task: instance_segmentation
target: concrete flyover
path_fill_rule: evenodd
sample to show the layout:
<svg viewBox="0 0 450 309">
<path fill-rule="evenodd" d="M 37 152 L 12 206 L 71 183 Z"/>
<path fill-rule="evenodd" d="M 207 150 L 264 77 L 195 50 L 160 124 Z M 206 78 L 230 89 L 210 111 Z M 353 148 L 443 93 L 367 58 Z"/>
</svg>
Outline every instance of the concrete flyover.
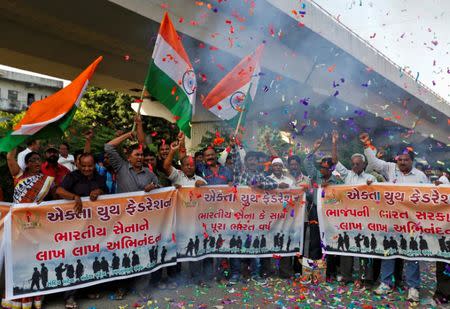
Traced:
<svg viewBox="0 0 450 309">
<path fill-rule="evenodd" d="M 0 58 L 3 64 L 63 78 L 70 79 L 98 55 L 105 57 L 93 81 L 94 85 L 129 92 L 137 96 L 145 77 L 154 42 L 163 13 L 167 10 L 174 21 L 184 18 L 185 22 L 176 22 L 177 30 L 183 34 L 183 42 L 198 73 L 202 73 L 209 78 L 199 83 L 196 111 L 193 120 L 194 145 L 198 143 L 206 130 L 211 129 L 218 119 L 201 106 L 200 97 L 207 94 L 217 81 L 243 57 L 265 40 L 266 46 L 262 65 L 266 74 L 261 80 L 255 103 L 248 120 L 261 121 L 261 115 L 269 114 L 279 118 L 287 109 L 290 118 L 302 120 L 304 109 L 298 107 L 300 98 L 310 98 L 309 110 L 319 123 L 328 123 L 330 116 L 340 121 L 355 116 L 355 112 L 364 112 L 364 118 L 354 120 L 362 127 L 400 127 L 418 132 L 411 137 L 410 142 L 439 142 L 447 145 L 449 136 L 447 120 L 450 115 L 450 104 L 406 74 L 399 74 L 399 68 L 312 2 L 308 2 L 305 16 L 293 15 L 292 10 L 300 10 L 289 1 L 277 0 L 258 1 L 249 22 L 239 24 L 235 13 L 248 9 L 248 4 L 224 2 L 216 13 L 198 6 L 195 1 L 169 0 L 93 0 L 89 1 L 13 0 L 0 2 L 0 26 L 3 36 L 0 48 Z M 269 26 L 283 31 L 282 39 L 267 30 L 269 24 L 257 16 L 261 14 L 271 17 Z M 231 36 L 227 20 L 232 20 L 238 31 Z M 311 136 L 323 134 L 309 125 Z M 217 64 L 224 63 L 225 71 L 217 70 Z M 346 78 L 337 88 L 333 87 L 341 78 Z M 280 129 L 286 129 L 287 118 L 285 124 L 279 123 Z M 207 48 L 198 48 L 201 41 Z M 128 61 L 123 60 L 126 55 L 131 56 Z M 298 26 L 299 21 L 307 26 Z"/>
</svg>

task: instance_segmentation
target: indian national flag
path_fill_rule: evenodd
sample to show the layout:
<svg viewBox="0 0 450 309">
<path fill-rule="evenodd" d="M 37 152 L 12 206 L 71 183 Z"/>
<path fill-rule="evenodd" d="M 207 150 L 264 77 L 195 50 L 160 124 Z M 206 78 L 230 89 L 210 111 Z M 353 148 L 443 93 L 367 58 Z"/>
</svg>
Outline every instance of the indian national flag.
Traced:
<svg viewBox="0 0 450 309">
<path fill-rule="evenodd" d="M 67 129 L 71 122 L 84 92 L 97 66 L 103 58 L 99 57 L 65 88 L 42 100 L 34 102 L 29 108 L 21 121 L 4 138 L 0 139 L 0 152 L 9 152 L 31 137 L 35 139 L 45 139 L 62 133 Z"/>
<path fill-rule="evenodd" d="M 145 86 L 149 93 L 154 97 L 162 104 L 161 108 L 167 108 L 173 116 L 180 130 L 184 132 L 186 136 L 190 138 L 191 134 L 190 124 L 192 113 L 192 108 L 195 103 L 196 89 L 197 88 L 196 77 L 192 65 L 179 37 L 166 11 L 161 23 L 145 83 Z"/>
<path fill-rule="evenodd" d="M 261 45 L 252 53 L 244 58 L 215 86 L 204 100 L 203 105 L 211 112 L 223 120 L 227 121 L 235 127 L 242 112 L 242 121 L 245 121 L 245 116 L 249 106 L 253 100 L 258 86 L 260 69 L 260 61 L 263 50 L 263 45 Z"/>
</svg>

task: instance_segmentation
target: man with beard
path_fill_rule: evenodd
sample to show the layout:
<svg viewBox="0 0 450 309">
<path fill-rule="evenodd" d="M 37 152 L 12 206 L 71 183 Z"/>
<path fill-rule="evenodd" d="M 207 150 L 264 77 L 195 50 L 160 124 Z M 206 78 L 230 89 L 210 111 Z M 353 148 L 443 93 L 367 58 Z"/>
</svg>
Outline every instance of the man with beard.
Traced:
<svg viewBox="0 0 450 309">
<path fill-rule="evenodd" d="M 229 168 L 222 165 L 217 161 L 217 155 L 215 149 L 212 147 L 207 147 L 203 153 L 203 161 L 196 161 L 196 165 L 197 173 L 201 176 L 207 181 L 208 185 L 232 185 L 233 181 L 233 176 L 231 171 Z"/>
<path fill-rule="evenodd" d="M 412 147 L 406 147 L 399 152 L 396 158 L 396 163 L 388 162 L 381 160 L 376 157 L 376 149 L 372 144 L 370 137 L 366 132 L 360 135 L 360 140 L 365 148 L 364 153 L 367 158 L 369 166 L 386 178 L 388 182 L 402 184 L 425 184 L 429 182 L 425 174 L 413 167 L 414 157 L 414 153 Z M 418 289 L 420 285 L 420 276 L 419 261 L 407 261 L 405 263 L 406 281 L 409 287 L 407 299 L 412 302 L 419 302 L 420 300 Z M 387 295 L 393 291 L 391 286 L 393 285 L 392 278 L 394 273 L 395 263 L 395 259 L 383 259 L 381 266 L 381 284 L 374 292 L 379 295 Z"/>
<path fill-rule="evenodd" d="M 58 163 L 59 155 L 58 150 L 51 146 L 46 149 L 45 154 L 46 161 L 42 163 L 41 168 L 42 173 L 47 176 L 54 177 L 56 186 L 60 186 L 65 176 L 70 173 L 69 169 L 62 165 Z"/>
</svg>

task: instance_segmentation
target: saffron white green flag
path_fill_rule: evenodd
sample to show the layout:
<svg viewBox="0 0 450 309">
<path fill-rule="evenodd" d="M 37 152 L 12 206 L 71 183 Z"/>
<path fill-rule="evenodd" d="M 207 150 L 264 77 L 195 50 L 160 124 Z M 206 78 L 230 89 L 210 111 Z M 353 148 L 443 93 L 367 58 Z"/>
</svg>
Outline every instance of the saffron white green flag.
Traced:
<svg viewBox="0 0 450 309">
<path fill-rule="evenodd" d="M 197 86 L 195 73 L 193 69 L 192 65 L 179 37 L 166 11 L 162 20 L 145 83 L 145 86 L 149 93 L 159 101 L 163 105 L 162 108 L 167 108 L 173 116 L 180 130 L 184 132 L 189 139 L 191 135 L 190 123 L 192 115 L 192 109 L 195 103 L 196 91 Z"/>
</svg>

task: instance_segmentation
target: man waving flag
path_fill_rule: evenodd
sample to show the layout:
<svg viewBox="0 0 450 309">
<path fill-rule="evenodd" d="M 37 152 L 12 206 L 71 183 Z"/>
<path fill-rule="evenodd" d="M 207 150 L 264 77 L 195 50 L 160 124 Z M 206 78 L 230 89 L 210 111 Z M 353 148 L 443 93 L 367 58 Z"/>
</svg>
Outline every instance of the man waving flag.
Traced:
<svg viewBox="0 0 450 309">
<path fill-rule="evenodd" d="M 42 100 L 34 102 L 27 111 L 23 118 L 6 137 L 0 139 L 0 152 L 9 152 L 31 137 L 38 139 L 45 139 L 63 133 L 69 126 L 74 116 L 79 103 L 86 88 L 98 64 L 102 61 L 103 57 L 99 57 L 65 88 Z"/>
<path fill-rule="evenodd" d="M 255 96 L 258 85 L 260 72 L 260 61 L 262 54 L 264 45 L 261 44 L 253 53 L 244 58 L 215 86 L 204 100 L 203 105 L 210 111 L 220 118 L 228 122 L 232 127 L 236 126 L 242 117 L 241 124 L 244 122 L 246 113 Z"/>
<path fill-rule="evenodd" d="M 157 99 L 162 105 L 170 111 L 176 121 L 179 128 L 190 138 L 191 134 L 190 124 L 192 113 L 192 108 L 195 104 L 196 88 L 197 88 L 196 77 L 192 65 L 179 37 L 166 11 L 162 20 L 145 83 L 145 87 L 151 95 Z"/>
</svg>

